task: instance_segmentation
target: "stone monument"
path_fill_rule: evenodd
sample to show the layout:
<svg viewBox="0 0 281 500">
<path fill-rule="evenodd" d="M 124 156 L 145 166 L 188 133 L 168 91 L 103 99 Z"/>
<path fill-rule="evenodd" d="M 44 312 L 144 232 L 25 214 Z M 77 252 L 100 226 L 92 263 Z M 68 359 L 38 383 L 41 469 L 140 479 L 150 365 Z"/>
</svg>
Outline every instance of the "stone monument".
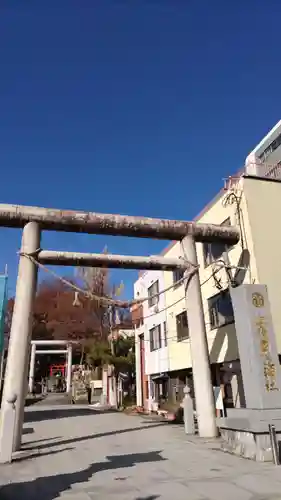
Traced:
<svg viewBox="0 0 281 500">
<path fill-rule="evenodd" d="M 269 432 L 269 424 L 274 424 L 277 433 L 281 438 L 281 372 L 278 355 L 276 339 L 273 327 L 266 285 L 243 285 L 231 289 L 231 295 L 233 307 L 245 397 L 245 408 L 227 409 L 227 418 L 217 419 L 223 441 L 223 449 L 244 457 L 260 461 L 272 460 L 272 453 Z"/>
</svg>

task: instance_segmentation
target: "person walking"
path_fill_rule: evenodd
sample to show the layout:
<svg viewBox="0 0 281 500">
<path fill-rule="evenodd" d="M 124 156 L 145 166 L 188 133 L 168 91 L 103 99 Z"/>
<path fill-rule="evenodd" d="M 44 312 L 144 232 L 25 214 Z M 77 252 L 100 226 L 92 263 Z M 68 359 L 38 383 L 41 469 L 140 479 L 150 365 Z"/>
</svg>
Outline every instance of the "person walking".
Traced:
<svg viewBox="0 0 281 500">
<path fill-rule="evenodd" d="M 91 405 L 92 393 L 92 391 L 91 386 L 89 381 L 87 379 L 86 383 L 86 387 L 88 402 L 89 405 Z"/>
<path fill-rule="evenodd" d="M 90 376 L 87 372 L 84 377 L 84 383 L 87 394 L 88 404 L 91 405 L 92 392 L 90 380 Z"/>
</svg>

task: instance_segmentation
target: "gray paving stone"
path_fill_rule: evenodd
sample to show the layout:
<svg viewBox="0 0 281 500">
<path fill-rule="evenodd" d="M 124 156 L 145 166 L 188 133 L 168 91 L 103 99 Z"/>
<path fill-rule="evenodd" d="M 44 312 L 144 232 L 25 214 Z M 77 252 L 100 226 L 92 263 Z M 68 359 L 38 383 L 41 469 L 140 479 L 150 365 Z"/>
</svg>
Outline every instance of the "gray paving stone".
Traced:
<svg viewBox="0 0 281 500">
<path fill-rule="evenodd" d="M 77 500 L 77 492 L 69 493 L 63 493 L 56 497 L 57 499 L 66 500 Z M 84 492 L 80 492 L 79 496 L 79 500 L 92 500 L 92 497 L 88 494 Z"/>
<path fill-rule="evenodd" d="M 197 491 L 190 485 L 185 485 L 179 482 L 170 482 L 160 483 L 148 486 L 142 492 L 143 498 L 149 498 L 149 496 L 154 496 L 158 499 L 165 500 L 172 500 L 170 499 L 179 500 L 202 500 L 206 497 L 204 495 Z"/>
<path fill-rule="evenodd" d="M 268 495 L 268 494 L 272 495 L 281 494 L 281 484 L 277 481 L 267 477 L 263 475 L 255 475 L 251 474 L 249 475 L 245 475 L 238 478 L 234 481 L 237 485 L 257 494 L 262 495 Z"/>
<path fill-rule="evenodd" d="M 215 443 L 206 443 L 200 440 L 187 440 L 181 427 L 146 421 L 139 417 L 130 417 L 117 413 L 100 413 L 86 410 L 87 408 L 41 406 L 38 410 L 34 407 L 27 410 L 25 427 L 24 446 L 30 454 L 32 458 L 19 460 L 10 465 L 0 466 L 0 500 L 52 500 L 56 499 L 69 500 L 191 500 L 277 500 L 279 491 L 281 496 L 281 469 L 270 464 L 259 464 L 221 453 L 215 447 Z"/>
<path fill-rule="evenodd" d="M 232 500 L 249 500 L 253 497 L 252 493 L 233 484 L 228 482 L 218 481 L 203 481 L 199 482 L 193 483 L 194 489 L 206 497 L 211 500 L 223 499 Z"/>
</svg>

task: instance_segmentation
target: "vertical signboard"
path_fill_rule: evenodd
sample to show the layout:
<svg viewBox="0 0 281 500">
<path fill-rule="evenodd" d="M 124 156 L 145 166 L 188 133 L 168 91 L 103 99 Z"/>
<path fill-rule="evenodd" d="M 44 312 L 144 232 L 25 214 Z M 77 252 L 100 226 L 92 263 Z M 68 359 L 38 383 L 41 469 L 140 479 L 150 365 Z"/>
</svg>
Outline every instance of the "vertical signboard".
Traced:
<svg viewBox="0 0 281 500">
<path fill-rule="evenodd" d="M 7 275 L 0 275 L 0 353 L 2 353 L 4 346 L 4 338 L 5 318 L 6 311 L 8 296 L 8 279 Z"/>
<path fill-rule="evenodd" d="M 231 295 L 233 306 L 236 330 L 243 383 L 247 408 L 260 409 L 281 408 L 281 372 L 278 355 L 275 335 L 273 327 L 267 288 L 265 285 L 242 285 L 231 290 Z"/>
</svg>

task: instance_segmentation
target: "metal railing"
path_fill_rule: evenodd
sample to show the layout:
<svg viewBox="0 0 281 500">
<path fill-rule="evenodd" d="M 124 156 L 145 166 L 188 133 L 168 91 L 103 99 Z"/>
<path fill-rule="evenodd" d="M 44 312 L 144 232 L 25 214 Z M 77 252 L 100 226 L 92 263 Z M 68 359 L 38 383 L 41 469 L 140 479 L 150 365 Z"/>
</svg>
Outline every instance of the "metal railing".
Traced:
<svg viewBox="0 0 281 500">
<path fill-rule="evenodd" d="M 272 179 L 279 181 L 281 181 L 281 162 L 280 162 L 275 165 L 264 163 L 253 162 L 249 162 L 245 167 L 245 174 L 248 175 L 259 177 L 259 178 Z"/>
</svg>

